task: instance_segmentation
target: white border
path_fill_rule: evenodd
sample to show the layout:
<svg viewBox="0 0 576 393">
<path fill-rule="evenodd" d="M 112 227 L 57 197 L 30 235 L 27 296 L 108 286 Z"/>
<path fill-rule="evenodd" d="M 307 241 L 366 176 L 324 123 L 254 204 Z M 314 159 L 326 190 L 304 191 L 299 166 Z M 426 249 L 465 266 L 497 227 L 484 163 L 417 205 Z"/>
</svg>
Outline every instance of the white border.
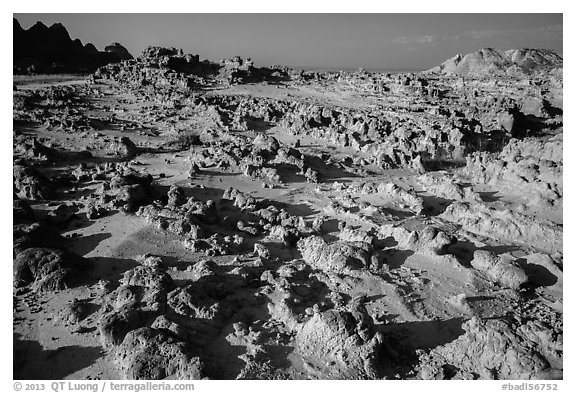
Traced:
<svg viewBox="0 0 576 393">
<path fill-rule="evenodd" d="M 564 167 L 568 182 L 564 182 L 566 196 L 564 206 L 565 267 L 566 285 L 564 299 L 566 312 L 564 320 L 564 381 L 556 381 L 564 392 L 574 382 L 574 317 L 574 292 L 570 284 L 574 273 L 574 249 L 572 245 L 575 239 L 573 227 L 574 209 L 572 204 L 574 192 L 571 174 L 576 173 L 570 149 L 575 146 L 572 109 L 574 88 L 573 75 L 573 53 L 571 41 L 576 35 L 573 30 L 575 23 L 572 4 L 567 1 L 532 1 L 481 0 L 477 2 L 440 0 L 382 1 L 319 1 L 301 0 L 279 1 L 249 1 L 219 0 L 214 2 L 192 1 L 188 2 L 128 1 L 95 0 L 89 4 L 77 1 L 51 1 L 27 0 L 2 4 L 2 39 L 5 59 L 12 54 L 12 13 L 176 13 L 263 13 L 291 12 L 302 13 L 414 13 L 527 13 L 564 13 L 564 106 L 567 110 L 564 114 L 564 149 L 566 153 Z M 491 381 L 445 381 L 423 382 L 401 381 L 308 381 L 241 382 L 229 381 L 199 381 L 196 391 L 207 391 L 234 390 L 256 392 L 268 392 L 272 389 L 284 391 L 299 390 L 322 390 L 340 392 L 354 390 L 382 391 L 386 389 L 460 391 L 499 391 L 502 383 Z M 5 217 L 2 228 L 3 283 L 0 296 L 0 306 L 5 319 L 0 327 L 1 337 L 10 342 L 0 360 L 1 382 L 6 391 L 12 391 L 12 350 L 12 328 L 10 316 L 12 312 L 11 265 L 12 253 L 10 240 L 12 236 L 11 220 L 7 219 L 12 199 L 11 189 L 0 195 Z M 2 99 L 1 170 L 2 184 L 9 185 L 12 174 L 11 148 L 12 144 L 12 82 L 10 61 L 5 61 L 1 63 L 3 77 L 0 92 Z"/>
</svg>

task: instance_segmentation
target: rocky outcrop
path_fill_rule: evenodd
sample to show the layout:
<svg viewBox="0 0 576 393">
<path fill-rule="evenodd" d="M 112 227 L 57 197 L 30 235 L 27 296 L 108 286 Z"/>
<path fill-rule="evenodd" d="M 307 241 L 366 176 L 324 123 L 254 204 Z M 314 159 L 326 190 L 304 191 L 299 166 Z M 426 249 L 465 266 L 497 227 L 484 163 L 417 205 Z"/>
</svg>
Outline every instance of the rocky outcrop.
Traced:
<svg viewBox="0 0 576 393">
<path fill-rule="evenodd" d="M 352 242 L 346 241 L 339 241 L 329 244 L 319 236 L 309 236 L 298 241 L 297 246 L 302 255 L 304 261 L 314 268 L 330 273 L 336 274 L 345 272 L 349 274 L 357 270 L 373 270 L 377 271 L 382 268 L 383 260 L 382 255 L 368 243 L 361 241 Z"/>
<path fill-rule="evenodd" d="M 482 320 L 475 317 L 463 324 L 464 334 L 448 344 L 436 348 L 421 358 L 419 377 L 423 379 L 546 379 L 546 375 L 555 369 L 562 368 L 562 336 L 546 325 L 538 321 L 529 321 L 523 324 L 509 323 L 503 320 Z"/>
<path fill-rule="evenodd" d="M 513 139 L 505 146 L 499 154 L 475 153 L 467 157 L 466 172 L 476 182 L 491 185 L 507 191 L 520 192 L 526 198 L 529 205 L 541 208 L 561 208 L 563 204 L 563 142 L 560 136 L 544 139 L 528 138 L 523 140 Z"/>
<path fill-rule="evenodd" d="M 396 226 L 392 224 L 388 224 L 380 227 L 377 234 L 382 238 L 391 237 L 398 243 L 399 248 L 412 250 L 419 253 L 433 255 L 442 255 L 446 253 L 448 247 L 452 244 L 456 243 L 456 239 L 445 232 L 437 228 L 431 226 L 427 226 L 423 229 L 411 230 L 405 228 L 401 226 Z"/>
<path fill-rule="evenodd" d="M 111 348 L 120 345 L 123 341 L 125 337 L 129 332 L 138 328 L 143 325 L 142 317 L 138 311 L 138 310 L 129 306 L 125 306 L 114 309 L 102 315 L 98 321 L 98 328 L 100 335 L 101 345 L 105 348 Z"/>
<path fill-rule="evenodd" d="M 29 248 L 17 254 L 14 263 L 14 286 L 19 287 L 31 284 L 35 290 L 42 292 L 50 292 L 64 289 L 78 284 L 81 280 L 82 271 L 86 270 L 88 266 L 88 261 L 78 256 L 68 252 L 47 248 Z"/>
<path fill-rule="evenodd" d="M 489 251 L 483 250 L 478 250 L 474 252 L 474 257 L 471 263 L 472 267 L 484 272 L 494 281 L 505 287 L 517 290 L 524 284 L 528 283 L 528 277 L 522 268 L 515 263 L 513 258 L 509 256 L 497 255 Z"/>
<path fill-rule="evenodd" d="M 127 137 L 121 137 L 110 142 L 109 149 L 110 154 L 121 156 L 122 158 L 127 159 L 133 158 L 141 150 Z"/>
<path fill-rule="evenodd" d="M 563 58 L 552 50 L 536 49 L 513 49 L 505 51 L 492 48 L 485 48 L 478 51 L 464 55 L 459 54 L 427 72 L 448 73 L 471 76 L 479 76 L 502 75 L 519 71 L 526 73 L 563 66 Z"/>
<path fill-rule="evenodd" d="M 238 56 L 231 59 L 219 62 L 201 61 L 198 55 L 184 54 L 181 49 L 150 46 L 145 49 L 140 57 L 133 61 L 125 61 L 126 64 L 112 65 L 99 68 L 95 74 L 99 77 L 109 78 L 134 86 L 143 87 L 147 86 L 168 87 L 184 90 L 188 90 L 196 85 L 205 84 L 207 79 L 209 78 L 220 84 L 226 85 L 241 84 L 251 82 L 273 81 L 277 82 L 288 79 L 288 75 L 281 69 L 264 67 L 259 68 L 254 66 L 253 62 L 248 59 L 243 59 Z"/>
<path fill-rule="evenodd" d="M 439 197 L 451 200 L 475 202 L 482 202 L 480 195 L 472 190 L 472 187 L 468 186 L 464 186 L 458 182 L 448 178 L 444 175 L 436 176 L 429 174 L 425 174 L 417 178 L 419 182 L 427 192 Z"/>
<path fill-rule="evenodd" d="M 373 195 L 383 198 L 388 203 L 403 210 L 409 210 L 419 215 L 424 209 L 424 200 L 414 192 L 414 190 L 402 188 L 393 183 L 359 182 L 354 182 L 344 188 L 343 184 L 335 182 L 333 185 L 333 189 L 337 191 L 342 191 L 348 194 Z"/>
<path fill-rule="evenodd" d="M 461 225 L 464 230 L 492 238 L 529 245 L 552 253 L 557 252 L 562 252 L 563 243 L 562 232 L 562 226 L 547 220 L 538 219 L 510 210 L 499 210 L 483 204 L 472 204 L 465 202 L 453 202 L 441 216 L 448 221 Z"/>
<path fill-rule="evenodd" d="M 550 68 L 563 67 L 563 58 L 553 50 L 539 49 L 530 49 L 524 48 L 522 49 L 512 49 L 505 51 L 506 58 L 508 58 L 526 72 L 543 69 Z"/>
<path fill-rule="evenodd" d="M 26 199 L 35 200 L 48 200 L 52 195 L 52 191 L 49 180 L 47 178 L 34 168 L 15 165 L 13 169 L 13 175 L 14 187 L 17 191 L 18 196 Z"/>
<path fill-rule="evenodd" d="M 105 52 L 112 53 L 116 54 L 120 60 L 128 60 L 133 59 L 133 56 L 129 53 L 127 49 L 119 43 L 115 42 L 110 45 L 106 46 L 104 50 Z"/>
<path fill-rule="evenodd" d="M 139 266 L 125 272 L 120 282 L 120 286 L 106 296 L 102 314 L 98 322 L 98 326 L 102 344 L 106 349 L 120 345 L 128 333 L 133 330 L 141 327 L 149 321 L 166 312 L 168 292 L 172 289 L 173 282 L 159 258 L 153 257 L 143 257 Z"/>
<path fill-rule="evenodd" d="M 59 234 L 55 228 L 45 223 L 36 222 L 20 223 L 15 222 L 13 229 L 13 250 L 14 256 L 29 248 L 62 248 L 64 244 L 64 238 Z"/>
<path fill-rule="evenodd" d="M 163 379 L 196 380 L 203 379 L 205 375 L 203 363 L 199 357 L 192 355 L 189 345 L 175 338 L 168 330 L 144 327 L 128 333 L 123 341 L 114 354 L 114 361 L 117 365 L 123 378 L 131 380 L 159 380 Z"/>
<path fill-rule="evenodd" d="M 325 369 L 332 378 L 341 379 L 354 379 L 377 378 L 379 374 L 378 367 L 379 358 L 378 351 L 384 340 L 381 333 L 375 332 L 372 319 L 367 313 L 363 305 L 355 303 L 351 306 L 351 310 L 332 310 L 316 313 L 302 325 L 296 336 L 296 350 L 309 361 Z"/>
</svg>

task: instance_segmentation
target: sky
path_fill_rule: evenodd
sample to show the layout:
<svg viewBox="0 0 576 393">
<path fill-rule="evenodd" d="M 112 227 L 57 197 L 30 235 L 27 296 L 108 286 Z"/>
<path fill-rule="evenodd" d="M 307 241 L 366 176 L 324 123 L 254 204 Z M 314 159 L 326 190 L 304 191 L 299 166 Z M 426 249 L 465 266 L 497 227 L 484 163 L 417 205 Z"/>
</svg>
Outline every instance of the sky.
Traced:
<svg viewBox="0 0 576 393">
<path fill-rule="evenodd" d="M 362 67 L 368 70 L 421 70 L 430 68 L 459 53 L 465 54 L 486 47 L 505 49 L 522 48 L 537 48 L 552 49 L 563 55 L 563 14 L 295 14 L 68 14 L 14 14 L 24 29 L 39 21 L 49 26 L 59 21 L 66 27 L 72 39 L 79 38 L 85 43 L 91 42 L 100 50 L 112 42 L 119 42 L 137 57 L 147 45 L 171 46 L 183 49 L 185 53 L 199 54 L 200 58 L 216 61 L 236 55 L 253 60 L 258 67 L 276 64 L 298 67 L 326 69 L 353 69 Z"/>
</svg>

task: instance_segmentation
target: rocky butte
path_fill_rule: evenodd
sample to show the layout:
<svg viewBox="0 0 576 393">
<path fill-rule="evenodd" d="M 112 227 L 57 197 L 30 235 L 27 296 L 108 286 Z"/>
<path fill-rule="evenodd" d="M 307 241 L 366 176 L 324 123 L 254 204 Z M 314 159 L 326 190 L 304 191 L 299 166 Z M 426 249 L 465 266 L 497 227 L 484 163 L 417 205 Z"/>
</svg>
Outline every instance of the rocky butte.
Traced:
<svg viewBox="0 0 576 393">
<path fill-rule="evenodd" d="M 23 29 L 16 18 L 13 18 L 13 39 L 14 48 L 13 52 L 14 68 L 14 73 L 20 74 L 25 73 L 81 73 L 92 72 L 99 67 L 111 63 L 130 58 L 131 56 L 124 47 L 117 43 L 107 47 L 104 52 L 99 51 L 92 43 L 83 44 L 79 39 L 72 39 L 64 26 L 58 22 L 47 28 L 42 22 L 38 22 L 27 30 Z"/>
</svg>

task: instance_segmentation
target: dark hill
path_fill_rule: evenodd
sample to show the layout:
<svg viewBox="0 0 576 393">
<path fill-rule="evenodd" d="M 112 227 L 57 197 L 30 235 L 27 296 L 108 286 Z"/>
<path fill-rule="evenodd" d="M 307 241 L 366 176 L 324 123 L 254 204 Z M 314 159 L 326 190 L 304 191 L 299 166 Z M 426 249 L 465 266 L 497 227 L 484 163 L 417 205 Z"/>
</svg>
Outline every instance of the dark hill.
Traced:
<svg viewBox="0 0 576 393">
<path fill-rule="evenodd" d="M 13 18 L 13 40 L 14 45 L 13 58 L 13 73 L 26 73 L 30 72 L 41 73 L 56 73 L 60 72 L 89 73 L 104 65 L 121 61 L 120 57 L 116 53 L 99 51 L 90 43 L 85 45 L 78 39 L 72 39 L 67 30 L 62 24 L 58 23 L 48 27 L 41 22 L 35 24 L 27 30 L 23 29 L 17 19 Z"/>
</svg>

